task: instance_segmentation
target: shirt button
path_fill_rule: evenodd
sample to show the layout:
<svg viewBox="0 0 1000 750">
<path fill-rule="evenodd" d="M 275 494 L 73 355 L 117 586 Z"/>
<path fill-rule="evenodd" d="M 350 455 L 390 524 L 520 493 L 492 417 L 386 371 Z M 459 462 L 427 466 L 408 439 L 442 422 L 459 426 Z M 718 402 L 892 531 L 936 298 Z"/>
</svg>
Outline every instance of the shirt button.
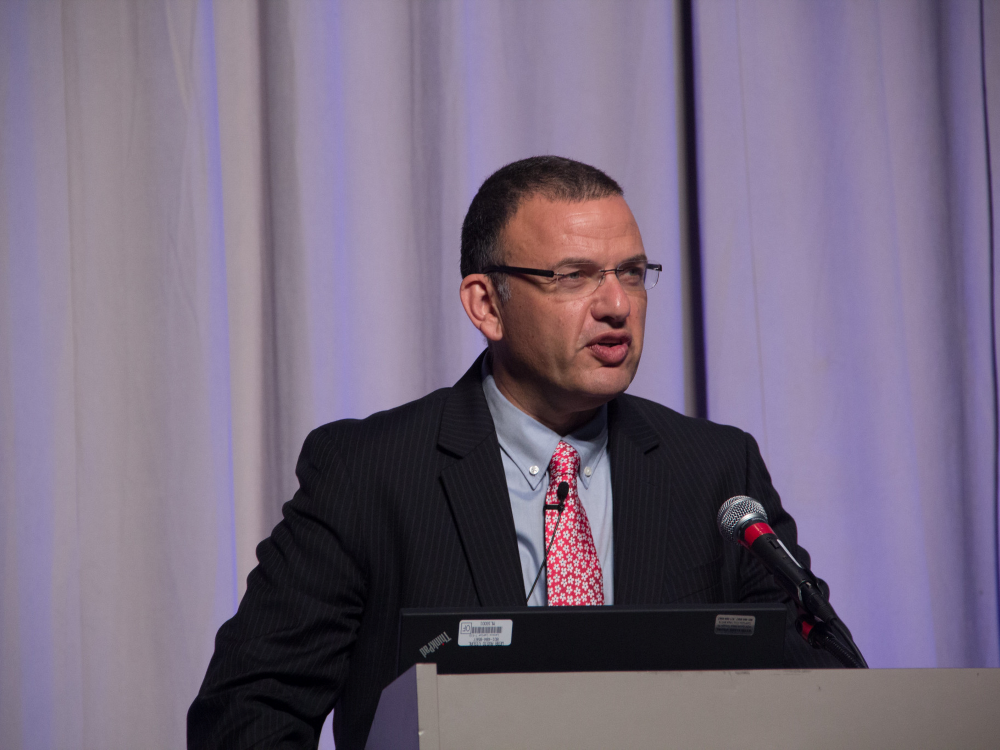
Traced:
<svg viewBox="0 0 1000 750">
<path fill-rule="evenodd" d="M 584 475 L 589 478 L 592 474 L 592 470 L 590 466 L 584 468 Z"/>
<path fill-rule="evenodd" d="M 539 472 L 539 468 L 537 465 L 533 465 L 528 469 L 529 473 L 533 476 L 537 475 Z"/>
</svg>

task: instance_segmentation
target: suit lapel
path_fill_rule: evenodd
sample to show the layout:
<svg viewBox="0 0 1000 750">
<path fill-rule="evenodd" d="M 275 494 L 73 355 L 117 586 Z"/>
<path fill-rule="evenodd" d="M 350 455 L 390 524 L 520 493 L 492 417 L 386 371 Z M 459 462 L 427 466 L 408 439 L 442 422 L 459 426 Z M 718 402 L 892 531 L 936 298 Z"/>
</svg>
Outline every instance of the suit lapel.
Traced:
<svg viewBox="0 0 1000 750">
<path fill-rule="evenodd" d="M 463 378 L 456 384 L 444 406 L 438 440 L 439 448 L 457 459 L 442 471 L 440 478 L 454 517 L 469 565 L 480 604 L 485 607 L 524 606 L 524 588 L 514 523 L 499 444 L 492 418 L 482 389 L 480 356 Z"/>
<path fill-rule="evenodd" d="M 667 558 L 665 541 L 669 514 L 669 479 L 665 463 L 660 454 L 659 437 L 631 399 L 619 396 L 609 406 L 609 453 L 612 481 L 614 551 L 615 603 L 625 605 L 660 604 L 663 596 Z"/>
</svg>

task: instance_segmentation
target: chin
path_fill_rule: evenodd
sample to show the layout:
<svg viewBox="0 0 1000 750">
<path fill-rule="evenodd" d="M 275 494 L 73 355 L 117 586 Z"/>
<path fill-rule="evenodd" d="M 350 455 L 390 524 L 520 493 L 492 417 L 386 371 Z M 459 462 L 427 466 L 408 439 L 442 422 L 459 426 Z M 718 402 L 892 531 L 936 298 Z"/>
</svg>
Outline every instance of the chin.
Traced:
<svg viewBox="0 0 1000 750">
<path fill-rule="evenodd" d="M 635 372 L 635 368 L 623 366 L 615 368 L 602 368 L 592 373 L 581 386 L 580 390 L 585 393 L 595 401 L 603 404 L 625 391 L 632 382 Z"/>
</svg>

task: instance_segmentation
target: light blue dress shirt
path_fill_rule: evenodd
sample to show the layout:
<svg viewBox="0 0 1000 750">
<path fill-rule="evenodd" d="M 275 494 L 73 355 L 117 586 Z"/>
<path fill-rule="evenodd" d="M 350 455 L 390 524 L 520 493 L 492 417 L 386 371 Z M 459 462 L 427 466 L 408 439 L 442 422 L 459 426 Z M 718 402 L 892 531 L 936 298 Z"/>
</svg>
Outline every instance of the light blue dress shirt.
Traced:
<svg viewBox="0 0 1000 750">
<path fill-rule="evenodd" d="M 483 389 L 497 432 L 513 515 L 526 596 L 542 564 L 544 552 L 544 502 L 549 483 L 548 465 L 560 439 L 566 442 L 579 452 L 581 460 L 577 484 L 579 497 L 591 527 L 602 572 L 605 605 L 613 604 L 613 530 L 611 476 L 607 448 L 608 437 L 606 404 L 590 422 L 569 435 L 562 437 L 513 405 L 498 389 L 484 362 Z M 543 571 L 528 603 L 533 607 L 547 604 L 546 576 Z"/>
</svg>

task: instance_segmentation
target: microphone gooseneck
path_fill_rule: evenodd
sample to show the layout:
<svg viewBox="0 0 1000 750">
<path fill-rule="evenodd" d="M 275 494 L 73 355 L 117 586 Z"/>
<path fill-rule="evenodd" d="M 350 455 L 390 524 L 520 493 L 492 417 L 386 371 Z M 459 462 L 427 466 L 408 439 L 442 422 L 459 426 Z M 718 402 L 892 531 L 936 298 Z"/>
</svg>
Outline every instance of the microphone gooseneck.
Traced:
<svg viewBox="0 0 1000 750">
<path fill-rule="evenodd" d="M 557 486 L 557 495 L 558 503 L 554 504 L 545 504 L 543 507 L 544 511 L 555 510 L 558 514 L 553 530 L 552 536 L 544 550 L 543 558 L 543 562 L 526 597 L 526 605 L 530 600 L 531 596 L 540 578 L 542 571 L 546 569 L 547 565 L 547 558 L 555 539 L 561 519 L 562 514 L 565 508 L 565 503 L 569 490 L 569 486 L 568 482 L 564 481 Z"/>
<path fill-rule="evenodd" d="M 867 668 L 867 664 L 852 638 L 850 632 L 834 611 L 814 574 L 800 563 L 769 526 L 766 512 L 759 502 L 747 496 L 735 496 L 726 501 L 718 511 L 717 522 L 720 533 L 726 540 L 744 546 L 761 562 L 777 583 L 795 602 L 800 612 L 796 625 L 802 637 L 815 647 L 827 650 L 847 667 Z"/>
</svg>

